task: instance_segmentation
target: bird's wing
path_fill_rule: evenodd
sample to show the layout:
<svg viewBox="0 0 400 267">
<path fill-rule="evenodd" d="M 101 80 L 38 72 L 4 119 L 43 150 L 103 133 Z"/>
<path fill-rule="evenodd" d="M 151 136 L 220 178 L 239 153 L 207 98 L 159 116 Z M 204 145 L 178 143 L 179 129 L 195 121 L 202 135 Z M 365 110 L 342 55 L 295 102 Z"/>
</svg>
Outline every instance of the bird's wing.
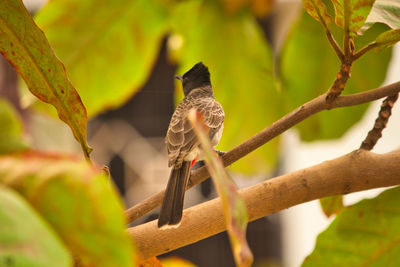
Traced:
<svg viewBox="0 0 400 267">
<path fill-rule="evenodd" d="M 220 104 L 211 97 L 204 98 L 185 98 L 177 107 L 173 115 L 167 132 L 166 141 L 169 158 L 169 166 L 174 165 L 179 168 L 186 155 L 199 145 L 196 135 L 191 124 L 187 119 L 187 115 L 190 109 L 194 108 L 203 115 L 204 122 L 210 129 L 210 140 L 213 136 L 223 126 L 224 118 L 224 112 Z"/>
</svg>

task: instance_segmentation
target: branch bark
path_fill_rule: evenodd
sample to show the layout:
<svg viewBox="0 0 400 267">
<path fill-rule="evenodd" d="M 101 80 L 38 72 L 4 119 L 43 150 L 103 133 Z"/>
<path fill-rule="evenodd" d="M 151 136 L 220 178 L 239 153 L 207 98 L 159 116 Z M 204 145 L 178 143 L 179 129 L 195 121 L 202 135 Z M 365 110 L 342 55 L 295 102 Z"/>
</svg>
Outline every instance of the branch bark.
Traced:
<svg viewBox="0 0 400 267">
<path fill-rule="evenodd" d="M 375 188 L 391 186 L 400 184 L 400 151 L 383 154 L 377 154 L 363 150 L 357 150 L 344 156 L 304 169 L 280 176 L 239 191 L 245 201 L 250 222 L 259 218 L 299 204 L 324 197 L 341 194 L 345 194 Z M 159 230 L 155 221 L 127 229 L 136 243 L 143 258 L 159 255 L 164 253 L 192 243 L 226 230 L 220 199 L 216 198 L 185 210 L 181 224 L 179 228 L 164 230 Z"/>
<path fill-rule="evenodd" d="M 325 100 L 326 94 L 320 96 L 310 101 L 296 109 L 260 132 L 236 147 L 222 156 L 224 166 L 228 166 L 245 156 L 251 152 L 305 119 L 323 110 L 327 110 L 333 108 L 352 106 L 369 102 L 388 96 L 393 95 L 400 92 L 400 81 L 392 84 L 371 90 L 362 93 L 338 97 L 329 105 Z M 153 210 L 161 204 L 164 194 L 164 190 L 153 195 L 141 202 L 125 211 L 128 222 L 131 222 Z M 187 189 L 201 182 L 209 177 L 209 174 L 205 166 L 191 173 L 190 184 Z"/>
<path fill-rule="evenodd" d="M 326 100 L 328 104 L 332 102 L 341 94 L 344 89 L 347 82 L 347 81 L 351 75 L 351 71 L 352 63 L 351 61 L 347 62 L 344 62 L 341 64 L 339 72 L 338 72 L 335 80 L 331 87 L 329 89 L 327 93 Z"/>
<path fill-rule="evenodd" d="M 367 136 L 360 146 L 360 149 L 371 150 L 376 145 L 377 141 L 381 138 L 382 134 L 382 132 L 386 126 L 389 119 L 392 113 L 392 109 L 394 104 L 397 100 L 398 98 L 398 94 L 394 94 L 396 95 L 388 96 L 383 102 L 377 118 L 374 124 L 374 127 L 369 131 Z"/>
</svg>

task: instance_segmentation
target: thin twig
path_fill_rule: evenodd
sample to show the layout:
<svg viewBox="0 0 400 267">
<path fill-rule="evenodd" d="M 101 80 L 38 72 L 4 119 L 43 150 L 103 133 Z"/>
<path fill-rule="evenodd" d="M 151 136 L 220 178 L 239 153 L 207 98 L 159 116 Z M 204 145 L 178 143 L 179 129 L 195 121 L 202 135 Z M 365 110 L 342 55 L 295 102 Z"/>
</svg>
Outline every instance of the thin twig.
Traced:
<svg viewBox="0 0 400 267">
<path fill-rule="evenodd" d="M 400 81 L 392 84 L 371 90 L 361 93 L 339 97 L 330 104 L 326 103 L 325 99 L 326 95 L 321 95 L 296 109 L 260 132 L 236 147 L 222 156 L 224 166 L 228 166 L 235 162 L 269 141 L 310 116 L 324 110 L 335 108 L 358 105 L 382 98 L 391 95 L 393 95 L 400 92 Z M 155 194 L 125 211 L 128 222 L 131 222 L 153 210 L 161 204 L 164 195 L 164 191 Z M 209 177 L 208 171 L 204 166 L 191 173 L 191 184 L 189 188 L 201 182 Z"/>
<path fill-rule="evenodd" d="M 339 71 L 335 80 L 333 84 L 327 92 L 326 101 L 329 105 L 341 94 L 344 89 L 348 79 L 351 75 L 351 69 L 353 61 L 354 44 L 353 39 L 350 35 L 350 31 L 349 27 L 350 27 L 351 12 L 350 8 L 351 8 L 350 0 L 344 0 L 344 6 L 343 4 L 344 12 L 344 32 L 343 45 L 344 57 L 341 59 L 342 63 Z"/>
<path fill-rule="evenodd" d="M 311 3 L 316 11 L 319 19 L 324 29 L 329 42 L 330 43 L 341 62 L 345 61 L 344 60 L 344 55 L 331 32 L 323 16 L 320 14 L 319 9 L 316 5 L 315 2 L 311 1 Z"/>
<path fill-rule="evenodd" d="M 82 142 L 80 142 L 82 150 L 83 153 L 86 161 L 89 165 L 93 165 L 93 161 L 92 163 L 90 156 L 90 151 L 87 150 L 85 146 L 84 146 Z"/>
<path fill-rule="evenodd" d="M 250 222 L 251 221 L 296 205 L 324 197 L 355 192 L 375 188 L 391 186 L 400 184 L 400 151 L 383 154 L 377 154 L 362 150 L 358 150 L 341 157 L 304 169 L 280 176 L 238 191 L 245 201 Z M 226 229 L 220 199 L 216 198 L 185 210 L 180 227 L 166 230 L 158 230 L 156 220 L 127 229 L 135 241 L 142 258 L 146 258 L 158 255 L 195 242 L 223 231 Z"/>
<path fill-rule="evenodd" d="M 343 45 L 344 55 L 345 59 L 349 59 L 351 55 L 350 42 L 350 28 L 349 30 L 350 22 L 351 11 L 350 8 L 350 0 L 344 0 L 344 6 L 343 4 L 344 14 L 344 34 Z"/>
<path fill-rule="evenodd" d="M 366 53 L 371 50 L 379 46 L 380 44 L 376 42 L 373 42 L 365 46 L 357 52 L 352 56 L 352 60 L 355 61 L 357 60 Z"/>
<path fill-rule="evenodd" d="M 383 129 L 385 128 L 389 119 L 391 115 L 391 111 L 394 104 L 398 98 L 398 94 L 393 94 L 395 95 L 388 96 L 383 102 L 377 118 L 374 124 L 374 126 L 369 132 L 367 136 L 360 146 L 360 149 L 368 150 L 372 150 L 375 145 L 380 138 L 381 138 Z"/>
<path fill-rule="evenodd" d="M 334 38 L 331 32 L 329 30 L 325 32 L 329 42 L 330 43 L 334 50 L 341 62 L 345 61 L 344 60 L 344 55 L 335 39 Z"/>
<path fill-rule="evenodd" d="M 351 69 L 353 62 L 353 55 L 355 47 L 353 39 L 350 35 L 350 28 L 349 30 L 350 22 L 350 0 L 344 0 L 344 36 L 343 43 L 344 57 L 341 59 L 342 63 L 339 71 L 335 80 L 333 84 L 327 92 L 326 101 L 329 105 L 341 94 L 345 87 L 348 79 L 351 75 Z"/>
</svg>

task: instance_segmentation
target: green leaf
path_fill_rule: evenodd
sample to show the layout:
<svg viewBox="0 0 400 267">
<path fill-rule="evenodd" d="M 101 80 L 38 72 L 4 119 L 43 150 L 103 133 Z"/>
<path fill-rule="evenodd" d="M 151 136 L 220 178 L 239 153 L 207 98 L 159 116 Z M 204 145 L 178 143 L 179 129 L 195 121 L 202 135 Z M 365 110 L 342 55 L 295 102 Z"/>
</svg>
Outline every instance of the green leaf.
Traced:
<svg viewBox="0 0 400 267">
<path fill-rule="evenodd" d="M 246 240 L 246 230 L 248 218 L 245 202 L 238 193 L 236 187 L 213 148 L 209 139 L 209 135 L 201 114 L 194 109 L 193 109 L 188 113 L 188 118 L 200 142 L 203 154 L 206 162 L 206 166 L 209 171 L 221 200 L 227 228 L 233 251 L 234 258 L 237 266 L 250 266 L 253 261 L 253 256 Z"/>
<path fill-rule="evenodd" d="M 169 1 L 164 2 L 159 0 L 137 0 L 133 1 L 113 0 L 98 1 L 94 0 L 55 0 L 49 2 L 37 15 L 35 20 L 44 31 L 57 54 L 66 65 L 71 80 L 76 87 L 88 111 L 88 116 L 91 117 L 107 109 L 113 108 L 123 104 L 138 91 L 147 79 L 158 54 L 162 39 L 166 33 L 167 29 Z"/>
<path fill-rule="evenodd" d="M 320 0 L 302 0 L 303 4 L 304 7 L 308 14 L 318 21 L 321 21 L 321 17 L 323 19 L 323 23 L 328 25 L 332 23 L 332 18 L 328 13 L 326 7 L 322 1 Z"/>
<path fill-rule="evenodd" d="M 399 243 L 400 237 L 400 187 L 387 190 L 374 199 L 363 200 L 352 206 L 343 209 L 327 229 L 318 236 L 316 245 L 314 251 L 303 261 L 303 266 L 400 266 L 400 247 Z"/>
<path fill-rule="evenodd" d="M 321 207 L 323 210 L 324 214 L 328 217 L 333 216 L 331 215 L 337 214 L 342 210 L 344 206 L 343 203 L 343 196 L 341 195 L 337 196 L 331 196 L 323 198 L 319 200 Z"/>
<path fill-rule="evenodd" d="M 91 150 L 86 143 L 86 126 L 87 120 L 86 111 L 78 94 L 68 79 L 64 66 L 55 55 L 42 31 L 36 26 L 28 12 L 20 0 L 2 0 L 0 3 L 0 51 L 25 81 L 30 91 L 41 100 L 54 106 L 57 110 L 59 118 L 70 126 L 75 137 L 80 143 L 84 152 L 87 158 Z"/>
<path fill-rule="evenodd" d="M 4 154 L 12 152 L 17 152 L 22 151 L 28 149 L 27 145 L 23 139 L 22 134 L 22 125 L 17 113 L 11 105 L 4 99 L 0 98 L 0 154 Z"/>
<path fill-rule="evenodd" d="M 376 0 L 368 17 L 367 18 L 366 22 L 360 31 L 362 33 L 371 27 L 375 22 L 383 23 L 387 25 L 393 29 L 400 29 L 400 1 L 396 0 Z"/>
<path fill-rule="evenodd" d="M 162 258 L 161 261 L 163 267 L 195 267 L 197 266 L 187 260 L 177 257 L 171 256 L 173 257 Z M 151 266 L 153 267 L 155 265 Z M 155 266 L 157 266 L 156 264 Z"/>
<path fill-rule="evenodd" d="M 0 157 L 0 183 L 11 186 L 27 199 L 31 204 L 53 227 L 68 247 L 82 262 L 86 266 L 97 266 L 100 262 L 102 266 L 132 266 L 133 252 L 132 241 L 125 231 L 125 220 L 121 201 L 118 197 L 110 181 L 102 171 L 94 168 L 85 162 L 62 156 L 29 153 L 11 157 Z"/>
<path fill-rule="evenodd" d="M 365 21 L 366 21 L 367 17 L 370 12 L 375 0 L 332 0 L 333 4 L 334 4 L 336 16 L 335 17 L 335 21 L 337 25 L 344 29 L 345 27 L 345 14 L 348 14 L 349 18 L 349 27 L 350 35 L 356 35 L 359 29 L 363 26 Z M 348 2 L 348 11 L 345 7 L 346 2 Z"/>
<path fill-rule="evenodd" d="M 227 15 L 217 3 L 212 1 L 184 1 L 179 3 L 173 15 L 173 34 L 168 41 L 170 52 L 180 63 L 177 73 L 182 74 L 201 60 L 210 70 L 215 97 L 221 104 L 225 111 L 224 131 L 218 149 L 226 151 L 241 143 L 272 123 L 280 117 L 280 102 L 273 75 L 273 60 L 271 50 L 263 36 L 262 32 L 251 14 L 246 12 L 241 12 L 237 15 Z M 234 170 L 250 173 L 270 171 L 271 167 L 277 162 L 279 139 L 274 139 L 264 146 L 248 155 L 232 166 Z M 178 92 L 182 95 L 181 85 L 177 83 Z"/>
<path fill-rule="evenodd" d="M 0 266 L 35 266 L 39 267 L 64 266 L 72 266 L 72 261 L 68 252 L 55 233 L 43 219 L 30 207 L 28 203 L 17 194 L 6 187 L 0 186 Z"/>
<path fill-rule="evenodd" d="M 390 30 L 385 32 L 381 34 L 377 37 L 376 42 L 380 47 L 387 47 L 385 48 L 392 46 L 398 42 L 399 40 L 400 42 L 400 29 L 395 29 L 397 30 Z"/>
<path fill-rule="evenodd" d="M 283 103 L 287 112 L 326 92 L 332 84 L 340 67 L 340 62 L 325 36 L 321 27 L 310 16 L 302 15 L 292 30 L 287 39 L 281 55 L 281 70 L 283 89 L 285 96 Z M 357 106 L 321 112 L 307 119 L 296 126 L 303 140 L 308 141 L 319 139 L 326 139 L 339 138 L 362 117 L 368 105 Z M 391 50 L 387 49 L 379 53 L 367 53 L 353 64 L 351 76 L 347 83 L 344 94 L 357 93 L 380 86 L 384 80 L 391 56 Z M 377 24 L 363 36 L 357 38 L 355 43 L 357 47 L 365 46 L 387 27 Z M 343 38 L 343 31 L 337 27 L 331 27 L 331 31 L 338 40 Z"/>
</svg>

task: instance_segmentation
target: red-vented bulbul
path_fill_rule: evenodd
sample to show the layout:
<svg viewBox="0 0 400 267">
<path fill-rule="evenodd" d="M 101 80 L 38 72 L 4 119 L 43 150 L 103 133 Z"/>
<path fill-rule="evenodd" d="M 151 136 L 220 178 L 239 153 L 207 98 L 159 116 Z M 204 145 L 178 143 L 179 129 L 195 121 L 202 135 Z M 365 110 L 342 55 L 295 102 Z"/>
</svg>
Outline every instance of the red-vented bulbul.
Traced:
<svg viewBox="0 0 400 267">
<path fill-rule="evenodd" d="M 183 86 L 184 98 L 177 107 L 171 119 L 166 136 L 166 142 L 169 159 L 169 166 L 172 167 L 158 221 L 158 227 L 169 226 L 177 227 L 181 221 L 185 191 L 190 174 L 190 169 L 193 161 L 197 158 L 199 151 L 199 142 L 195 133 L 190 123 L 187 118 L 189 111 L 193 108 L 202 114 L 205 125 L 209 128 L 209 135 L 211 142 L 214 147 L 218 144 L 222 134 L 224 118 L 224 112 L 220 104 L 214 98 L 213 92 L 210 80 L 210 74 L 207 67 L 200 62 L 182 76 L 176 76 L 177 79 L 181 80 Z"/>
</svg>

